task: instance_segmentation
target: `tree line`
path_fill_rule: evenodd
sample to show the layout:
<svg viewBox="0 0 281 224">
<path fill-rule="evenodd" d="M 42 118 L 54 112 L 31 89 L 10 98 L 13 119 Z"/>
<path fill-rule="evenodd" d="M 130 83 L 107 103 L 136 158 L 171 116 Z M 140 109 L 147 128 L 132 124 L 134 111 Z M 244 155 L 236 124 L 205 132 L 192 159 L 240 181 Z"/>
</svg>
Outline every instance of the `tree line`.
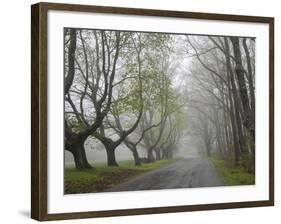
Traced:
<svg viewBox="0 0 281 224">
<path fill-rule="evenodd" d="M 188 95 L 187 99 L 189 107 L 190 122 L 196 123 L 193 127 L 192 133 L 200 136 L 207 155 L 210 156 L 215 153 L 221 158 L 231 162 L 236 166 L 242 165 L 251 173 L 255 173 L 255 69 L 255 39 L 244 37 L 226 37 L 210 36 L 194 37 L 186 36 L 186 52 L 187 57 L 192 59 L 189 81 L 193 83 L 193 88 L 188 90 Z"/>
<path fill-rule="evenodd" d="M 184 114 L 182 108 L 181 98 L 174 87 L 171 80 L 174 70 L 174 65 L 171 56 L 173 52 L 173 38 L 167 34 L 150 34 L 146 33 L 79 29 L 67 28 L 64 31 L 64 91 L 65 113 L 64 119 L 65 139 L 65 150 L 69 151 L 73 156 L 76 168 L 83 169 L 89 169 L 93 167 L 88 161 L 84 145 L 88 138 L 93 138 L 101 142 L 106 153 L 108 166 L 118 166 L 115 154 L 116 148 L 122 144 L 132 153 L 135 165 L 139 165 L 143 162 L 151 162 L 162 159 L 172 158 L 176 150 L 178 139 L 182 136 Z M 138 150 L 139 146 L 146 149 L 146 158 L 140 158 Z"/>
</svg>

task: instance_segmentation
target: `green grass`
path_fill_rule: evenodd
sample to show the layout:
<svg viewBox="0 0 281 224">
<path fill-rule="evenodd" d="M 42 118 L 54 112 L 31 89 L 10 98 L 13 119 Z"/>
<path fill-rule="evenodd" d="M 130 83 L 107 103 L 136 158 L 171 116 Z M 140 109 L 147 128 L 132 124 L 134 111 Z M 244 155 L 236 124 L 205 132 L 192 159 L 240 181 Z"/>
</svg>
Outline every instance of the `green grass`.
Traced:
<svg viewBox="0 0 281 224">
<path fill-rule="evenodd" d="M 98 192 L 102 191 L 115 185 L 124 182 L 130 178 L 140 174 L 146 172 L 156 169 L 160 167 L 172 163 L 178 159 L 171 159 L 169 160 L 164 160 L 156 161 L 152 163 L 144 163 L 140 166 L 135 166 L 133 161 L 122 161 L 118 162 L 119 166 L 117 167 L 109 167 L 104 163 L 95 163 L 94 169 L 88 170 L 78 170 L 74 168 L 66 168 L 64 174 L 65 192 L 66 194 Z"/>
<path fill-rule="evenodd" d="M 254 175 L 249 173 L 242 167 L 235 167 L 231 165 L 230 165 L 224 160 L 222 160 L 212 157 L 210 159 L 214 164 L 218 172 L 221 176 L 223 176 L 225 184 L 230 186 L 233 185 L 250 185 L 255 184 L 255 177 Z"/>
</svg>

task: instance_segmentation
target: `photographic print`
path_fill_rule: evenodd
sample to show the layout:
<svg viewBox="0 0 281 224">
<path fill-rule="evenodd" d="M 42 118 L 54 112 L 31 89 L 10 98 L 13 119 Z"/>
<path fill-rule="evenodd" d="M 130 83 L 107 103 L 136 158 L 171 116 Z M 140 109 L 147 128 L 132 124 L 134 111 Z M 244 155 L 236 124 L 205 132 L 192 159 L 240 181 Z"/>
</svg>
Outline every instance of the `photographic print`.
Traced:
<svg viewBox="0 0 281 224">
<path fill-rule="evenodd" d="M 224 36 L 147 32 L 74 28 L 65 27 L 64 33 L 64 194 L 151 190 L 250 185 L 255 185 L 255 37 L 241 36 Z"/>
<path fill-rule="evenodd" d="M 274 17 L 250 16 L 114 7 L 51 3 L 32 4 L 31 11 L 31 81 L 31 135 L 31 217 L 38 221 L 177 212 L 268 206 L 274 205 Z"/>
</svg>

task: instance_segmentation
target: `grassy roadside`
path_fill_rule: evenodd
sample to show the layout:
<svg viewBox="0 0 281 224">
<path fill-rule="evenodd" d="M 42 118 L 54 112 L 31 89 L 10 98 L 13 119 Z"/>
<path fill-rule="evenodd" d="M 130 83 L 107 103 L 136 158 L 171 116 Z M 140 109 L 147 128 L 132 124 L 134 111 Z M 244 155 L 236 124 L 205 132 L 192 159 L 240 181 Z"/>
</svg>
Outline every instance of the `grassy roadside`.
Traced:
<svg viewBox="0 0 281 224">
<path fill-rule="evenodd" d="M 209 158 L 214 164 L 218 172 L 224 179 L 225 184 L 230 186 L 233 185 L 250 185 L 255 184 L 255 177 L 253 174 L 249 174 L 243 167 L 234 167 L 229 165 L 226 161 L 212 157 L 210 158 Z"/>
<path fill-rule="evenodd" d="M 152 163 L 145 163 L 140 166 L 136 167 L 132 161 L 124 161 L 118 162 L 119 166 L 117 167 L 107 167 L 106 163 L 99 163 L 95 165 L 95 169 L 89 170 L 78 170 L 74 168 L 66 168 L 64 176 L 65 194 L 85 193 L 96 192 L 100 192 L 115 185 L 123 182 L 134 176 L 153 170 L 176 161 L 176 157 L 175 159 L 165 160 L 156 161 Z"/>
</svg>

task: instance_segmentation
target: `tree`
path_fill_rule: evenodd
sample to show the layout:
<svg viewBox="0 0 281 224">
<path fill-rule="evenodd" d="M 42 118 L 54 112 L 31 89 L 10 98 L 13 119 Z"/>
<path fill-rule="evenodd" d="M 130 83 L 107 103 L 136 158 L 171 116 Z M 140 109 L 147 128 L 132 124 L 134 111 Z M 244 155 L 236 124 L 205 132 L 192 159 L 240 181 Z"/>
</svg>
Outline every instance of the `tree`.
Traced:
<svg viewBox="0 0 281 224">
<path fill-rule="evenodd" d="M 75 132 L 73 132 L 67 121 L 67 117 L 65 117 L 65 122 L 64 120 L 65 128 L 65 149 L 71 152 L 73 155 L 76 167 L 77 168 L 81 169 L 88 168 L 92 168 L 90 164 L 88 163 L 85 151 L 84 146 L 80 143 L 79 138 Z M 65 39 L 66 37 L 66 33 L 69 32 L 69 45 L 67 54 L 68 56 L 68 67 L 67 72 L 65 78 L 65 85 L 64 92 L 66 99 L 69 98 L 69 91 L 72 85 L 74 79 L 75 73 L 75 56 L 77 37 L 77 33 L 76 29 L 68 29 L 70 30 L 65 30 Z M 66 49 L 67 49 L 66 43 L 65 45 Z M 72 140 L 75 139 L 74 141 Z"/>
<path fill-rule="evenodd" d="M 232 43 L 235 60 L 235 71 L 238 82 L 239 89 L 241 100 L 243 111 L 243 123 L 245 127 L 249 133 L 250 139 L 250 144 L 252 156 L 252 160 L 250 170 L 252 172 L 254 172 L 255 168 L 255 161 L 254 157 L 255 153 L 255 119 L 252 113 L 252 111 L 250 107 L 250 101 L 249 99 L 247 87 L 245 75 L 246 73 L 243 67 L 242 63 L 242 59 L 240 47 L 240 42 L 238 37 L 230 37 L 230 39 Z M 247 52 L 247 48 L 245 49 L 244 47 L 246 54 L 247 60 L 249 60 L 249 53 Z M 250 72 L 251 73 L 250 62 L 248 62 L 248 72 Z M 254 107 L 254 100 L 252 99 L 253 109 Z M 253 96 L 252 90 L 253 92 L 253 87 L 251 87 L 251 92 Z M 249 74 L 250 77 L 252 75 L 250 74 Z"/>
<path fill-rule="evenodd" d="M 107 40 L 107 34 L 103 31 L 84 31 L 80 30 L 79 33 L 80 40 L 77 55 L 75 62 L 77 71 L 76 79 L 71 80 L 76 83 L 70 88 L 65 96 L 65 106 L 69 111 L 66 112 L 65 121 L 65 144 L 66 150 L 70 151 L 73 154 L 75 162 L 77 168 L 82 169 L 92 168 L 91 167 L 87 160 L 84 146 L 85 140 L 101 126 L 103 120 L 109 111 L 112 100 L 113 83 L 116 72 L 116 66 L 119 55 L 121 38 L 119 31 L 114 34 L 115 38 L 114 42 L 109 43 Z M 69 58 L 71 59 L 68 63 L 68 75 L 74 75 L 75 71 L 73 71 L 74 67 L 73 62 L 73 52 L 68 52 Z M 95 48 L 93 51 L 91 45 L 85 41 L 83 34 L 93 35 L 95 40 Z M 87 98 L 87 103 L 92 102 L 95 113 L 85 113 L 84 107 Z M 71 37 L 70 46 L 75 45 L 71 42 L 76 39 Z M 73 46 L 68 49 L 73 50 Z M 76 100 L 71 100 L 73 96 Z"/>
<path fill-rule="evenodd" d="M 102 142 L 105 147 L 107 155 L 107 160 L 108 166 L 118 166 L 115 156 L 115 150 L 137 127 L 139 123 L 143 113 L 142 84 L 142 79 L 141 74 L 139 71 L 137 78 L 138 82 L 137 86 L 131 88 L 132 91 L 128 91 L 125 96 L 120 96 L 121 100 L 114 102 L 111 107 L 111 114 L 116 125 L 113 125 L 108 117 L 107 122 L 111 128 L 118 132 L 119 138 L 115 140 L 113 140 L 109 137 L 106 136 L 104 129 L 104 124 L 99 128 L 100 132 L 96 132 L 92 135 Z M 133 110 L 137 110 L 137 117 L 135 121 L 129 129 L 125 130 L 122 126 L 120 116 L 121 110 L 127 113 Z M 121 104 L 123 108 L 120 108 L 120 102 Z"/>
<path fill-rule="evenodd" d="M 214 112 L 203 115 L 214 125 L 216 130 L 215 137 L 216 146 L 221 157 L 225 157 L 234 153 L 234 163 L 236 166 L 240 165 L 240 158 L 242 154 L 247 156 L 248 146 L 246 141 L 247 137 L 244 132 L 244 126 L 250 132 L 249 127 L 253 127 L 254 115 L 254 93 L 252 65 L 251 58 L 247 44 L 247 38 L 243 38 L 243 46 L 245 55 L 241 54 L 239 43 L 239 38 L 232 37 L 230 38 L 234 55 L 231 54 L 231 49 L 229 45 L 227 37 L 212 37 L 212 36 L 190 39 L 187 35 L 188 51 L 189 57 L 196 58 L 197 63 L 193 60 L 194 63 L 192 71 L 194 78 L 198 84 L 197 88 L 204 92 L 200 92 L 201 97 L 198 98 L 199 93 L 197 93 L 197 98 L 192 100 L 197 101 L 195 106 L 193 101 L 192 107 L 196 106 L 198 111 L 198 102 L 200 102 L 199 108 L 202 112 L 207 110 L 202 108 L 203 105 L 213 108 Z M 245 75 L 247 74 L 243 67 L 242 58 L 245 59 L 248 70 L 248 79 Z M 250 144 L 253 149 L 251 154 L 254 155 L 254 143 L 251 139 Z M 249 93 L 252 99 L 249 99 L 248 93 Z M 250 131 L 254 134 L 254 128 Z M 203 74 L 202 69 L 205 70 Z M 235 63 L 235 69 L 233 66 Z M 251 101 L 251 107 L 249 103 Z"/>
</svg>

